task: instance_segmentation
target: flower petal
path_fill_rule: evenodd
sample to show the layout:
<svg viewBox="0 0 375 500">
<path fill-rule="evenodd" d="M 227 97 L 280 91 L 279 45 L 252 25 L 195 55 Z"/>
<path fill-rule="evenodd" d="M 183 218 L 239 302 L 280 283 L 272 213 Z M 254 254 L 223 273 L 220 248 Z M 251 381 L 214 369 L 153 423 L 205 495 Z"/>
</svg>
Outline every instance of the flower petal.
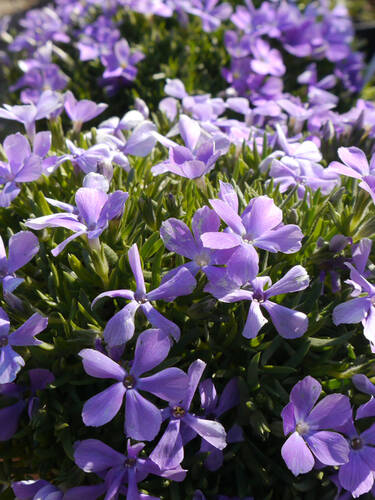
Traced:
<svg viewBox="0 0 375 500">
<path fill-rule="evenodd" d="M 318 458 L 319 461 L 326 465 L 340 465 L 348 462 L 350 449 L 347 440 L 341 435 L 335 432 L 324 431 L 320 431 L 306 436 L 306 441 L 314 455 Z"/>
<path fill-rule="evenodd" d="M 168 368 L 154 375 L 140 379 L 139 380 L 137 386 L 139 390 L 149 392 L 160 398 L 169 402 L 178 402 L 182 400 L 186 392 L 188 384 L 188 377 L 181 369 L 172 367 L 173 368 Z"/>
<path fill-rule="evenodd" d="M 371 300 L 365 297 L 359 297 L 340 304 L 334 308 L 332 316 L 333 321 L 336 326 L 343 323 L 358 323 L 364 319 L 367 313 L 371 306 Z"/>
<path fill-rule="evenodd" d="M 92 226 L 97 224 L 100 214 L 108 198 L 107 194 L 100 190 L 95 189 L 91 188 L 81 188 L 77 190 L 75 197 L 75 201 L 80 214 L 89 228 Z"/>
<path fill-rule="evenodd" d="M 18 346 L 37 345 L 42 343 L 33 337 L 44 330 L 47 326 L 48 322 L 48 318 L 44 317 L 37 313 L 34 313 L 25 323 L 16 330 L 10 334 L 9 339 L 9 343 L 14 346 Z"/>
<path fill-rule="evenodd" d="M 122 382 L 118 382 L 109 387 L 91 398 L 83 405 L 82 416 L 83 421 L 86 426 L 92 426 L 96 427 L 101 426 L 111 421 L 117 414 L 119 412 L 123 402 L 124 395 L 126 391 Z"/>
<path fill-rule="evenodd" d="M 309 276 L 306 271 L 304 267 L 297 265 L 292 268 L 278 281 L 266 290 L 265 294 L 267 298 L 281 294 L 299 291 L 304 289 L 308 287 L 309 283 Z"/>
<path fill-rule="evenodd" d="M 125 459 L 124 455 L 114 450 L 99 440 L 93 439 L 87 439 L 79 443 L 74 453 L 74 458 L 77 466 L 86 472 L 97 472 L 104 471 L 115 466 L 123 465 Z"/>
<path fill-rule="evenodd" d="M 138 249 L 137 244 L 133 244 L 128 251 L 128 255 L 129 263 L 136 281 L 136 293 L 142 296 L 146 293 L 145 285 L 144 280 L 140 257 Z"/>
<path fill-rule="evenodd" d="M 133 336 L 135 328 L 134 321 L 134 316 L 140 305 L 138 302 L 133 300 L 123 308 L 108 321 L 104 330 L 104 340 L 111 348 L 115 346 L 123 345 Z"/>
<path fill-rule="evenodd" d="M 295 431 L 287 440 L 284 444 L 281 450 L 281 454 L 287 466 L 295 476 L 309 472 L 314 467 L 315 461 L 313 456 L 302 437 Z"/>
<path fill-rule="evenodd" d="M 194 239 L 187 225 L 178 219 L 170 218 L 163 222 L 160 229 L 160 234 L 166 248 L 169 250 L 184 256 L 188 258 L 193 259 L 201 247 Z"/>
<path fill-rule="evenodd" d="M 290 338 L 292 339 L 300 337 L 307 331 L 308 325 L 308 318 L 304 313 L 290 309 L 270 301 L 266 300 L 262 305 L 268 312 L 276 329 L 281 336 L 285 338 Z"/>
<path fill-rule="evenodd" d="M 306 376 L 306 377 L 297 383 L 292 389 L 290 396 L 290 400 L 293 404 L 295 409 L 295 415 L 296 421 L 305 421 L 306 418 L 311 411 L 314 405 L 318 399 L 320 395 L 322 390 L 322 386 L 317 380 L 310 376 Z"/>
<path fill-rule="evenodd" d="M 320 429 L 335 429 L 343 424 L 352 417 L 352 411 L 349 398 L 347 396 L 340 394 L 331 394 L 322 399 L 312 410 L 307 418 L 306 422 L 310 425 Z"/>
<path fill-rule="evenodd" d="M 83 349 L 77 354 L 83 359 L 82 363 L 85 371 L 89 375 L 93 377 L 106 379 L 107 378 L 112 378 L 119 381 L 123 380 L 125 376 L 125 372 L 122 367 L 107 356 L 99 351 L 92 349 Z"/>
<path fill-rule="evenodd" d="M 136 377 L 158 366 L 168 355 L 171 345 L 171 340 L 165 332 L 159 329 L 148 329 L 141 333 L 138 337 L 135 350 L 134 359 L 131 370 L 132 375 Z"/>
<path fill-rule="evenodd" d="M 341 486 L 352 493 L 352 495 L 356 498 L 369 491 L 372 487 L 375 478 L 366 463 L 364 463 L 359 454 L 355 452 L 351 452 L 349 462 L 341 466 L 339 470 L 339 481 Z"/>
<path fill-rule="evenodd" d="M 214 447 L 220 450 L 224 449 L 227 445 L 226 438 L 226 433 L 224 427 L 219 422 L 211 420 L 206 420 L 202 418 L 197 417 L 187 413 L 184 417 L 184 423 L 190 427 L 198 434 Z"/>
<path fill-rule="evenodd" d="M 175 419 L 171 419 L 163 435 L 150 455 L 150 459 L 160 467 L 160 469 L 172 469 L 178 466 L 182 461 L 184 457 L 184 451 L 180 431 L 180 420 Z"/>
<path fill-rule="evenodd" d="M 242 334 L 246 338 L 255 338 L 260 330 L 268 321 L 263 315 L 260 306 L 259 302 L 252 300 L 250 304 L 249 310 L 247 318 Z"/>
<path fill-rule="evenodd" d="M 125 432 L 127 436 L 137 440 L 144 440 L 148 441 L 153 440 L 158 433 L 159 432 L 162 420 L 160 410 L 154 405 L 142 396 L 135 390 L 128 390 L 126 394 L 125 427 Z"/>
<path fill-rule="evenodd" d="M 11 237 L 9 241 L 8 273 L 12 273 L 22 267 L 30 261 L 39 250 L 39 245 L 38 238 L 34 234 L 29 231 L 20 231 Z"/>
</svg>

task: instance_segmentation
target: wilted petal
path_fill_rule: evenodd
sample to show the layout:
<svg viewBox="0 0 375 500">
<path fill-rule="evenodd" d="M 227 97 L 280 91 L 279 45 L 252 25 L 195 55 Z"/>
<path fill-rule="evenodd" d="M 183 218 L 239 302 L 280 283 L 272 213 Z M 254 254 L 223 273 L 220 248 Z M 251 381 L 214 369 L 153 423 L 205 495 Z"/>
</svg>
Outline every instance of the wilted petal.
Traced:
<svg viewBox="0 0 375 500">
<path fill-rule="evenodd" d="M 225 448 L 227 444 L 226 441 L 226 433 L 224 427 L 218 422 L 197 417 L 187 413 L 184 417 L 184 423 L 190 427 L 198 434 L 214 447 L 221 450 Z"/>
<path fill-rule="evenodd" d="M 290 396 L 290 400 L 293 404 L 295 409 L 295 417 L 297 422 L 305 420 L 308 415 L 311 411 L 314 405 L 318 399 L 321 393 L 322 389 L 321 384 L 317 380 L 310 376 L 306 376 L 306 377 L 297 383 L 292 389 Z"/>
<path fill-rule="evenodd" d="M 28 231 L 20 231 L 11 237 L 9 241 L 8 273 L 12 273 L 22 267 L 30 261 L 39 250 L 39 245 L 38 238 L 32 233 Z"/>
<path fill-rule="evenodd" d="M 290 309 L 267 300 L 262 305 L 268 312 L 276 329 L 281 336 L 285 338 L 297 338 L 303 335 L 307 331 L 308 325 L 308 318 L 304 313 Z"/>
<path fill-rule="evenodd" d="M 137 440 L 144 440 L 148 441 L 153 440 L 159 431 L 162 420 L 160 410 L 154 405 L 142 396 L 135 390 L 128 390 L 126 394 L 125 427 L 126 435 Z"/>
<path fill-rule="evenodd" d="M 141 333 L 138 337 L 135 350 L 134 359 L 131 370 L 132 375 L 136 376 L 136 377 L 152 369 L 160 364 L 168 355 L 171 345 L 171 341 L 168 335 L 164 331 L 157 329 L 149 329 Z"/>
<path fill-rule="evenodd" d="M 191 259 L 194 259 L 196 254 L 200 249 L 200 245 L 197 244 L 192 235 L 187 225 L 183 222 L 174 218 L 170 218 L 162 223 L 160 230 L 160 234 L 165 246 L 168 250 L 172 251 Z"/>
<path fill-rule="evenodd" d="M 134 319 L 135 314 L 140 305 L 138 302 L 133 300 L 123 308 L 109 320 L 104 330 L 104 341 L 111 347 L 122 345 L 126 343 L 133 336 L 135 328 Z"/>
<path fill-rule="evenodd" d="M 126 391 L 122 382 L 118 382 L 91 398 L 84 404 L 82 412 L 82 418 L 85 425 L 94 427 L 101 426 L 111 421 L 117 414 L 122 406 L 124 395 Z"/>
<path fill-rule="evenodd" d="M 55 247 L 51 252 L 51 254 L 55 257 L 59 255 L 70 242 L 77 238 L 86 233 L 86 229 L 85 231 L 79 231 L 65 239 L 65 240 Z"/>
<path fill-rule="evenodd" d="M 335 432 L 324 431 L 320 431 L 307 436 L 306 435 L 306 440 L 311 450 L 318 459 L 321 462 L 326 465 L 340 465 L 345 463 L 348 461 L 350 448 L 347 441 L 343 436 Z"/>
<path fill-rule="evenodd" d="M 125 372 L 122 367 L 107 356 L 99 351 L 92 349 L 83 349 L 78 353 L 83 359 L 82 363 L 85 370 L 87 374 L 94 377 L 106 379 L 107 378 L 112 378 L 119 381 L 123 380 L 125 376 Z"/>
<path fill-rule="evenodd" d="M 125 459 L 124 455 L 119 453 L 99 440 L 93 439 L 88 439 L 83 441 L 79 442 L 74 454 L 74 458 L 77 466 L 86 472 L 97 472 L 104 471 L 115 466 L 123 465 Z"/>
<path fill-rule="evenodd" d="M 287 466 L 295 476 L 309 472 L 313 467 L 315 463 L 314 458 L 303 439 L 297 432 L 294 432 L 287 440 L 284 444 L 281 450 L 282 456 Z"/>
<path fill-rule="evenodd" d="M 188 384 L 188 377 L 183 371 L 178 368 L 168 368 L 148 377 L 143 378 L 138 380 L 137 388 L 142 391 L 146 391 L 151 393 L 160 398 L 169 402 L 177 402 L 182 400 L 186 392 Z"/>
<path fill-rule="evenodd" d="M 291 269 L 277 282 L 270 287 L 265 293 L 266 297 L 268 298 L 276 295 L 304 290 L 309 284 L 309 276 L 306 270 L 301 266 L 297 265 Z"/>
</svg>

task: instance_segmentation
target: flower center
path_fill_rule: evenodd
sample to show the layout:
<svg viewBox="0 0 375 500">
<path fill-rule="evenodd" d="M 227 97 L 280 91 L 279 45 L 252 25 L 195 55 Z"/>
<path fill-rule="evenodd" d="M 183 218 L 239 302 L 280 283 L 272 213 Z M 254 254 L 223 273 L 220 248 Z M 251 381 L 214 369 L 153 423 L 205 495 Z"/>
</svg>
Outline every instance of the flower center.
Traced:
<svg viewBox="0 0 375 500">
<path fill-rule="evenodd" d="M 350 441 L 350 445 L 353 450 L 359 450 L 363 447 L 363 443 L 361 439 L 359 438 L 354 438 Z"/>
<path fill-rule="evenodd" d="M 185 416 L 186 412 L 186 411 L 183 407 L 176 405 L 178 406 L 174 406 L 172 410 L 172 413 L 175 418 L 181 418 Z"/>
<path fill-rule="evenodd" d="M 127 458 L 125 461 L 125 467 L 126 467 L 130 468 L 135 466 L 136 464 L 136 459 L 134 458 Z"/>
<path fill-rule="evenodd" d="M 8 345 L 8 336 L 2 335 L 4 336 L 0 336 L 0 347 L 4 347 Z"/>
<path fill-rule="evenodd" d="M 203 254 L 199 254 L 195 259 L 196 264 L 201 267 L 207 266 L 209 264 L 210 260 L 208 256 L 209 255 Z"/>
<path fill-rule="evenodd" d="M 147 298 L 146 298 L 145 294 L 134 293 L 134 298 L 139 304 L 143 304 L 147 302 Z"/>
<path fill-rule="evenodd" d="M 124 378 L 123 382 L 123 386 L 124 385 L 126 389 L 133 389 L 135 385 L 135 379 L 132 375 L 128 375 Z"/>
<path fill-rule="evenodd" d="M 261 303 L 262 302 L 264 302 L 264 297 L 261 291 L 255 291 L 253 295 L 253 300 L 254 300 Z"/>
<path fill-rule="evenodd" d="M 299 422 L 296 426 L 296 431 L 301 435 L 306 434 L 309 430 L 309 425 L 304 422 Z"/>
</svg>

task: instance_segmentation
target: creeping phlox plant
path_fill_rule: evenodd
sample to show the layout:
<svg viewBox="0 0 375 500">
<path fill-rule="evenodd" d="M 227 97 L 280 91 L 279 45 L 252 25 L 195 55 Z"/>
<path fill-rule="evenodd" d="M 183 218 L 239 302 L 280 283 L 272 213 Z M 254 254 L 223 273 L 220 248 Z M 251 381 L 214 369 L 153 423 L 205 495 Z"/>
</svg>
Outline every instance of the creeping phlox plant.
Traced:
<svg viewBox="0 0 375 500">
<path fill-rule="evenodd" d="M 44 7 L 27 11 L 16 28 L 7 16 L 0 19 L 0 56 L 3 83 L 0 111 L 0 283 L 0 499 L 49 500 L 295 500 L 375 498 L 375 277 L 373 242 L 375 230 L 375 105 L 364 97 L 371 94 L 371 74 L 356 47 L 351 19 L 342 2 L 296 2 L 196 0 L 57 0 Z"/>
</svg>

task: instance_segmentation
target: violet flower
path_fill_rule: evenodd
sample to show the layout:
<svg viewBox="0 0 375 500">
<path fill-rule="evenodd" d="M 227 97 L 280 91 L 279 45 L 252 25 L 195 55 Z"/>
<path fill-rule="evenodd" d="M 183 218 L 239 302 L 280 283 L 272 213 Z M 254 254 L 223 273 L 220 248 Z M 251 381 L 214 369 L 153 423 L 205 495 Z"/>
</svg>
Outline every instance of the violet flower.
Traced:
<svg viewBox="0 0 375 500">
<path fill-rule="evenodd" d="M 9 207 L 12 201 L 17 197 L 21 190 L 19 184 L 36 180 L 43 174 L 43 165 L 41 159 L 38 155 L 31 152 L 31 148 L 28 140 L 21 133 L 17 133 L 8 136 L 3 143 L 3 147 L 8 159 L 8 163 L 0 161 L 0 183 L 4 185 L 0 193 L 0 207 Z"/>
<path fill-rule="evenodd" d="M 96 104 L 95 102 L 86 99 L 78 101 L 75 98 L 72 92 L 68 91 L 65 95 L 64 104 L 65 110 L 68 115 L 73 122 L 74 127 L 74 131 L 78 133 L 81 129 L 83 124 L 84 123 L 91 120 L 101 114 L 108 106 L 107 104 L 103 103 Z"/>
<path fill-rule="evenodd" d="M 46 89 L 41 95 L 37 103 L 35 104 L 20 105 L 12 106 L 5 104 L 0 109 L 0 118 L 14 120 L 23 124 L 27 134 L 31 141 L 33 142 L 35 135 L 35 122 L 41 119 L 50 117 L 51 114 L 61 108 L 62 108 L 62 99 L 60 94 Z"/>
<path fill-rule="evenodd" d="M 219 301 L 230 303 L 246 300 L 251 302 L 247 318 L 242 334 L 245 338 L 254 338 L 260 330 L 268 321 L 261 312 L 261 306 L 267 310 L 277 331 L 282 337 L 291 339 L 300 337 L 305 333 L 308 327 L 308 318 L 304 313 L 287 308 L 269 300 L 272 296 L 304 290 L 309 286 L 309 277 L 305 269 L 301 266 L 295 266 L 286 273 L 284 277 L 272 285 L 271 279 L 267 276 L 256 277 L 259 271 L 258 262 L 258 256 L 254 248 L 250 246 L 241 246 L 228 260 L 226 268 L 216 268 L 205 271 L 209 281 L 204 290 L 215 296 Z"/>
<path fill-rule="evenodd" d="M 360 434 L 359 434 L 351 417 L 344 425 L 340 427 L 340 431 L 346 436 L 350 449 L 348 462 L 340 466 L 338 474 L 339 484 L 346 490 L 350 491 L 353 497 L 356 498 L 370 491 L 374 485 L 375 467 L 375 424 Z"/>
<path fill-rule="evenodd" d="M 225 386 L 219 398 L 215 387 L 211 379 L 207 379 L 199 384 L 199 390 L 201 402 L 201 406 L 204 412 L 206 418 L 212 416 L 216 421 L 225 413 L 240 403 L 240 396 L 237 378 L 232 378 Z M 205 453 L 209 453 L 204 462 L 206 468 L 213 472 L 217 470 L 223 465 L 223 452 L 209 443 L 202 437 L 200 452 Z M 228 431 L 226 440 L 228 444 L 234 442 L 243 441 L 243 435 L 242 430 L 237 424 Z"/>
<path fill-rule="evenodd" d="M 106 68 L 103 74 L 103 79 L 122 79 L 126 82 L 131 82 L 136 78 L 137 72 L 136 64 L 139 62 L 145 57 L 143 53 L 139 51 L 131 51 L 128 43 L 125 39 L 121 39 L 114 44 L 112 53 L 107 55 L 102 55 L 101 60 L 102 63 Z"/>
<path fill-rule="evenodd" d="M 282 411 L 282 416 L 285 435 L 291 434 L 282 447 L 281 454 L 287 466 L 295 476 L 308 472 L 313 469 L 315 462 L 314 455 L 323 465 L 341 465 L 348 462 L 350 449 L 344 437 L 337 433 L 326 429 L 336 429 L 351 418 L 352 411 L 348 397 L 341 394 L 332 394 L 327 396 L 315 405 L 321 393 L 322 388 L 319 382 L 310 376 L 306 376 L 303 380 L 299 381 L 293 388 L 290 395 L 290 401 Z"/>
<path fill-rule="evenodd" d="M 364 336 L 369 340 L 372 351 L 375 351 L 375 327 L 374 329 L 375 315 L 374 307 L 375 299 L 375 286 L 368 282 L 364 276 L 349 263 L 344 263 L 350 270 L 350 280 L 345 281 L 353 287 L 351 295 L 355 298 L 339 305 L 334 308 L 332 317 L 335 325 L 343 324 L 353 324 L 362 322 Z M 363 296 L 358 296 L 363 293 L 367 294 Z"/>
<path fill-rule="evenodd" d="M 176 468 L 168 471 L 161 470 L 148 458 L 139 458 L 138 456 L 144 447 L 144 443 L 138 443 L 131 445 L 129 439 L 127 446 L 127 454 L 124 455 L 114 450 L 107 445 L 100 441 L 95 439 L 88 439 L 78 443 L 74 455 L 77 466 L 86 472 L 95 472 L 101 477 L 105 478 L 106 489 L 107 493 L 106 498 L 111 499 L 117 498 L 118 494 L 122 492 L 128 500 L 159 500 L 158 498 L 140 494 L 138 488 L 138 483 L 142 481 L 150 474 L 156 475 L 178 481 L 182 481 L 186 475 L 186 471 L 180 468 Z"/>
<path fill-rule="evenodd" d="M 14 273 L 29 262 L 39 251 L 39 243 L 37 237 L 32 233 L 28 231 L 20 231 L 9 238 L 8 249 L 8 258 L 6 252 L 2 238 L 0 237 L 0 277 L 3 287 L 4 297 L 6 298 L 8 294 L 10 294 L 25 280 L 17 277 Z"/>
<path fill-rule="evenodd" d="M 146 292 L 145 284 L 137 245 L 135 243 L 128 251 L 129 262 L 136 282 L 136 291 L 128 290 L 116 290 L 102 293 L 96 297 L 92 304 L 93 307 L 97 301 L 104 297 L 121 297 L 130 301 L 126 306 L 113 316 L 107 324 L 104 331 L 104 339 L 110 348 L 123 345 L 133 336 L 135 328 L 134 321 L 135 312 L 140 308 L 154 328 L 158 328 L 173 336 L 177 342 L 180 336 L 180 330 L 178 326 L 163 316 L 152 306 L 151 301 L 158 300 L 172 301 L 177 297 L 190 294 L 194 289 L 196 285 L 196 281 L 190 272 L 186 267 L 182 267 L 172 278 L 150 292 Z"/>
<path fill-rule="evenodd" d="M 25 364 L 24 359 L 12 348 L 15 346 L 35 346 L 43 343 L 39 340 L 34 337 L 45 329 L 48 323 L 48 319 L 37 313 L 33 314 L 24 324 L 14 331 L 9 334 L 10 324 L 8 316 L 4 310 L 0 307 L 0 384 L 12 382 L 15 380 L 17 374 Z"/>
<path fill-rule="evenodd" d="M 261 38 L 256 38 L 251 44 L 251 48 L 254 58 L 251 59 L 250 66 L 255 73 L 262 75 L 271 75 L 279 77 L 283 75 L 286 69 L 279 51 L 271 48 L 269 44 Z"/>
<path fill-rule="evenodd" d="M 203 361 L 198 359 L 190 365 L 188 372 L 189 382 L 187 390 L 181 403 L 172 405 L 162 411 L 163 415 L 163 420 L 169 418 L 169 423 L 163 435 L 151 454 L 150 457 L 161 469 L 175 468 L 181 463 L 184 457 L 183 438 L 184 433 L 186 430 L 191 438 L 198 434 L 216 449 L 223 450 L 226 446 L 226 433 L 224 427 L 219 422 L 199 417 L 189 412 L 192 400 L 206 365 Z"/>
<path fill-rule="evenodd" d="M 357 374 L 352 377 L 352 381 L 355 387 L 360 391 L 371 396 L 370 400 L 360 406 L 357 411 L 356 416 L 357 419 L 371 417 L 375 417 L 375 385 L 363 374 Z"/>
<path fill-rule="evenodd" d="M 93 377 L 114 379 L 118 382 L 89 399 L 83 407 L 82 416 L 85 426 L 101 426 L 112 420 L 122 407 L 125 397 L 125 434 L 134 439 L 152 441 L 159 431 L 162 419 L 160 410 L 153 404 L 142 396 L 139 391 L 148 392 L 168 402 L 177 403 L 183 398 L 188 382 L 186 374 L 178 368 L 168 368 L 148 377 L 142 377 L 142 374 L 156 368 L 168 355 L 171 344 L 169 337 L 160 330 L 152 329 L 145 331 L 139 335 L 136 345 L 134 359 L 129 370 L 126 370 L 102 353 L 93 349 L 83 349 L 79 354 L 83 359 L 83 365 L 86 372 Z"/>
<path fill-rule="evenodd" d="M 331 162 L 328 168 L 336 173 L 360 180 L 359 187 L 367 191 L 375 203 L 375 155 L 371 158 L 370 165 L 363 151 L 356 147 L 351 147 L 347 148 L 341 147 L 338 150 L 338 155 L 343 163 L 337 162 Z"/>
<path fill-rule="evenodd" d="M 99 189 L 89 188 L 79 188 L 75 195 L 76 207 L 66 203 L 62 203 L 57 200 L 48 200 L 50 204 L 66 210 L 66 212 L 49 215 L 27 220 L 25 224 L 26 226 L 36 230 L 40 230 L 49 227 L 64 227 L 75 232 L 69 237 L 53 249 L 51 253 L 56 257 L 71 241 L 80 236 L 86 235 L 89 243 L 93 248 L 97 248 L 99 244 L 99 237 L 108 226 L 109 221 L 121 215 L 129 194 L 119 190 L 112 193 L 108 194 Z"/>
<path fill-rule="evenodd" d="M 194 277 L 201 269 L 205 273 L 205 269 L 217 265 L 225 265 L 234 250 L 235 249 L 223 250 L 213 250 L 204 247 L 200 239 L 201 235 L 209 231 L 215 232 L 219 230 L 220 220 L 216 213 L 206 206 L 197 210 L 194 215 L 192 221 L 192 233 L 184 222 L 174 218 L 170 218 L 163 222 L 160 229 L 160 234 L 165 246 L 169 251 L 173 251 L 191 260 L 167 273 L 163 278 L 163 282 L 173 276 L 177 271 L 183 267 L 187 268 Z"/>
<path fill-rule="evenodd" d="M 157 136 L 160 142 L 169 148 L 169 159 L 153 166 L 151 170 L 154 175 L 158 175 L 167 172 L 169 172 L 191 179 L 199 178 L 211 171 L 214 167 L 217 160 L 220 156 L 226 152 L 229 143 L 225 142 L 221 144 L 215 142 L 215 138 L 205 138 L 198 123 L 190 118 L 186 115 L 181 115 L 178 123 L 179 132 L 183 139 L 186 146 L 181 146 L 168 139 L 168 141 L 158 134 Z"/>
<path fill-rule="evenodd" d="M 210 204 L 218 215 L 229 227 L 226 232 L 206 232 L 201 237 L 202 242 L 205 247 L 216 249 L 226 249 L 242 246 L 254 246 L 275 253 L 280 251 L 284 253 L 294 253 L 300 249 L 303 235 L 299 227 L 293 224 L 282 225 L 282 210 L 277 207 L 272 199 L 266 196 L 261 196 L 252 199 L 242 214 L 238 216 L 238 197 L 231 184 L 220 182 L 219 199 L 210 200 Z"/>
<path fill-rule="evenodd" d="M 202 21 L 202 27 L 205 32 L 211 32 L 219 28 L 221 21 L 228 19 L 232 13 L 232 9 L 229 3 L 225 2 L 218 4 L 218 0 L 194 0 L 191 2 L 182 3 L 183 9 L 189 13 L 198 16 Z"/>
<path fill-rule="evenodd" d="M 70 160 L 74 167 L 78 167 L 80 169 L 86 174 L 92 172 L 97 172 L 99 165 L 111 161 L 112 156 L 108 145 L 104 144 L 96 144 L 86 149 L 78 147 L 70 140 L 65 140 L 71 154 L 65 155 L 63 159 Z"/>
</svg>

